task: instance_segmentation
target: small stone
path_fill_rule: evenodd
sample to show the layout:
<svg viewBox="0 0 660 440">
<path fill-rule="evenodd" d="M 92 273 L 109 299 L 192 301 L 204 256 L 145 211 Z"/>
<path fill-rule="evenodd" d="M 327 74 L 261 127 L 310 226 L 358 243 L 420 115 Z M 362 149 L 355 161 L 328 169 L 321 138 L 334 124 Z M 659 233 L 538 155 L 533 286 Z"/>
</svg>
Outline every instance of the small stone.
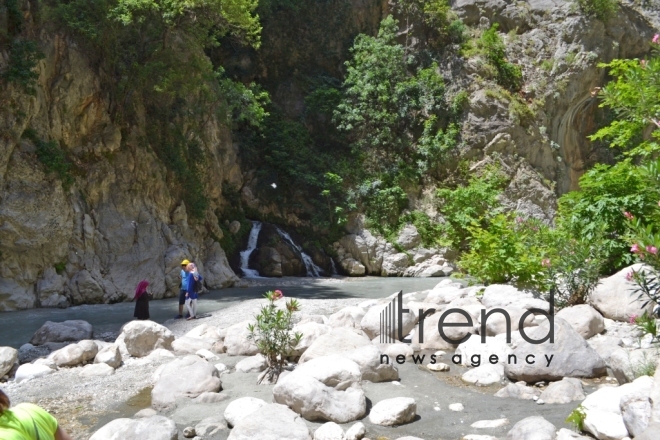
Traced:
<svg viewBox="0 0 660 440">
<path fill-rule="evenodd" d="M 541 399 L 537 399 L 536 402 L 539 405 L 543 405 L 545 402 Z"/>
<path fill-rule="evenodd" d="M 508 425 L 510 421 L 506 418 L 501 419 L 489 420 L 483 420 L 475 422 L 469 426 L 473 427 L 471 428 L 479 429 L 496 428 Z"/>
<path fill-rule="evenodd" d="M 449 405 L 449 410 L 457 412 L 463 411 L 464 409 L 464 408 L 463 404 L 459 403 L 454 403 Z"/>
<path fill-rule="evenodd" d="M 535 396 L 532 398 L 534 401 L 538 401 L 539 400 L 539 396 Z"/>
<path fill-rule="evenodd" d="M 194 438 L 196 435 L 195 428 L 191 427 L 185 427 L 183 431 L 183 436 L 186 438 Z"/>
<path fill-rule="evenodd" d="M 427 367 L 429 370 L 437 372 L 449 371 L 450 370 L 450 366 L 444 363 L 437 363 L 435 364 L 428 364 Z"/>
</svg>

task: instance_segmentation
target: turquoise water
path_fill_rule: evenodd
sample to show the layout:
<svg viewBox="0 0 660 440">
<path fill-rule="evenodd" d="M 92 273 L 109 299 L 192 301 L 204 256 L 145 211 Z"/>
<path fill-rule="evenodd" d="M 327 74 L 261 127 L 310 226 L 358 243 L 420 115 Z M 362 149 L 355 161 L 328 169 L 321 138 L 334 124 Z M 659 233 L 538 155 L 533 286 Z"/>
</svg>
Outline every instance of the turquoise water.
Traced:
<svg viewBox="0 0 660 440">
<path fill-rule="evenodd" d="M 439 283 L 443 278 L 397 278 L 366 277 L 362 278 L 330 279 L 295 278 L 265 279 L 254 280 L 261 285 L 248 287 L 236 287 L 213 291 L 201 297 L 198 302 L 198 314 L 210 313 L 236 304 L 243 300 L 260 298 L 266 290 L 280 289 L 289 297 L 313 299 L 360 298 L 380 298 L 401 290 L 405 293 L 429 289 Z M 117 332 L 123 324 L 133 319 L 134 303 L 126 302 L 115 304 L 87 305 L 71 307 L 64 309 L 34 309 L 0 313 L 0 346 L 12 346 L 17 348 L 29 341 L 33 334 L 47 320 L 58 322 L 75 319 L 85 320 L 92 324 L 96 336 L 105 332 Z M 173 318 L 178 312 L 178 298 L 169 298 L 151 301 L 150 306 L 151 319 L 160 323 Z"/>
</svg>

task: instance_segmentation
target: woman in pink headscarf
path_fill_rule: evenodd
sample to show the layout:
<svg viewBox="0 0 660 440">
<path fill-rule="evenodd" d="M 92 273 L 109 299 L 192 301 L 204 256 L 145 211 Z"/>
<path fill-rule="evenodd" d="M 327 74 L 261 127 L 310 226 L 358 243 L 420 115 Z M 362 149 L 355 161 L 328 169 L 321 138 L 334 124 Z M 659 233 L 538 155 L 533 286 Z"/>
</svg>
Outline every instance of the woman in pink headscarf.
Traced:
<svg viewBox="0 0 660 440">
<path fill-rule="evenodd" d="M 149 299 L 151 295 L 148 291 L 149 282 L 143 279 L 138 285 L 135 292 L 135 296 L 133 300 L 136 301 L 134 316 L 136 318 L 139 320 L 147 320 L 150 318 L 149 311 Z"/>
</svg>

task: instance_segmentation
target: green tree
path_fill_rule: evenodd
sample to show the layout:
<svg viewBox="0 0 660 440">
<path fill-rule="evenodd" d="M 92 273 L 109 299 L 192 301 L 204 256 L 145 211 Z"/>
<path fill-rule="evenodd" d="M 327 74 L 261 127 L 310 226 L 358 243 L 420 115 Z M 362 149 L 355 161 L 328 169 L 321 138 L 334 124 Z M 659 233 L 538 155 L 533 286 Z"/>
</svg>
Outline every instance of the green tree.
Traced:
<svg viewBox="0 0 660 440">
<path fill-rule="evenodd" d="M 608 74 L 614 77 L 598 94 L 602 99 L 600 106 L 612 109 L 616 117 L 613 122 L 597 131 L 594 135 L 590 136 L 590 140 L 605 140 L 613 147 L 623 149 L 627 156 L 650 157 L 660 152 L 660 86 L 660 36 L 656 35 L 653 40 L 652 47 L 652 54 L 648 60 L 626 60 L 616 59 L 609 63 L 598 65 L 609 70 Z"/>
</svg>

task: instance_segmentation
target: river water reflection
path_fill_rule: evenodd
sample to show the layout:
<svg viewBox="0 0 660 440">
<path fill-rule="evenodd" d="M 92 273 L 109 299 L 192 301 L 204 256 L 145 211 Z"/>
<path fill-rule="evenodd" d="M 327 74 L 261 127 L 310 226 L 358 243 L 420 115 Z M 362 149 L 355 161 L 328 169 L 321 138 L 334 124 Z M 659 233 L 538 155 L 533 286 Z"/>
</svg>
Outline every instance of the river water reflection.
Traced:
<svg viewBox="0 0 660 440">
<path fill-rule="evenodd" d="M 265 291 L 279 288 L 289 297 L 312 299 L 355 298 L 380 298 L 401 290 L 405 293 L 430 289 L 440 282 L 443 278 L 400 278 L 365 277 L 361 278 L 324 278 L 291 278 L 273 279 L 263 278 L 250 281 L 259 284 L 246 287 L 235 287 L 212 291 L 208 294 L 201 296 L 198 302 L 198 314 L 213 312 L 234 305 L 243 300 L 260 298 Z M 0 346 L 12 346 L 17 348 L 28 341 L 37 329 L 47 320 L 58 322 L 75 319 L 85 320 L 92 324 L 96 336 L 105 332 L 116 332 L 124 324 L 132 319 L 135 303 L 125 302 L 116 304 L 84 305 L 60 309 L 43 308 L 0 313 Z M 150 302 L 150 314 L 153 321 L 162 323 L 176 315 L 178 307 L 177 298 L 162 299 Z"/>
</svg>

